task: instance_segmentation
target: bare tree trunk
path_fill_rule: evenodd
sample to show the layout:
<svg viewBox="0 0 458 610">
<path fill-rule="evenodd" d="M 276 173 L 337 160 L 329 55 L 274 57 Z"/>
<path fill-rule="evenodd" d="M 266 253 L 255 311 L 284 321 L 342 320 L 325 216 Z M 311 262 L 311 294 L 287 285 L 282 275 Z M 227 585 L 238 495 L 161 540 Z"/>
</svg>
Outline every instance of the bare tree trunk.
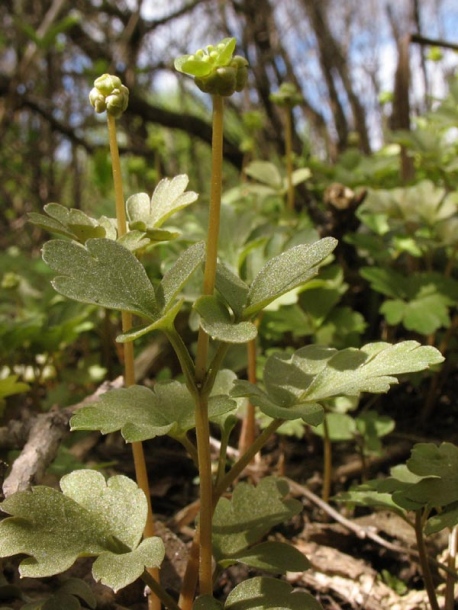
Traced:
<svg viewBox="0 0 458 610">
<path fill-rule="evenodd" d="M 355 128 L 359 137 L 359 146 L 363 152 L 370 153 L 370 146 L 364 109 L 353 87 L 350 76 L 347 61 L 342 52 L 330 29 L 325 8 L 325 3 L 312 0 L 302 0 L 311 22 L 317 41 L 321 66 L 330 96 L 330 103 L 333 114 L 339 141 L 339 148 L 344 149 L 346 146 L 350 129 L 341 100 L 340 100 L 334 74 L 339 76 L 346 93 L 352 112 Z"/>
</svg>

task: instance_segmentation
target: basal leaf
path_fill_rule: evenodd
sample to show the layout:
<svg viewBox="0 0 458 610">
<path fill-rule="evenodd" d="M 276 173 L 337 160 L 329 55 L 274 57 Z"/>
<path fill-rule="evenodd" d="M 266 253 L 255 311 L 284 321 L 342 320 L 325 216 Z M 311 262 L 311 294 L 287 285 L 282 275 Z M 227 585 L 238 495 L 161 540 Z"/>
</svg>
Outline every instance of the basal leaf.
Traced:
<svg viewBox="0 0 458 610">
<path fill-rule="evenodd" d="M 266 577 L 256 577 L 244 581 L 235 587 L 229 595 L 224 606 L 224 610 L 321 610 L 320 604 L 309 594 L 303 591 L 294 591 L 292 586 L 287 582 L 272 578 Z"/>
<path fill-rule="evenodd" d="M 130 552 L 119 554 L 106 552 L 99 555 L 93 565 L 92 572 L 94 579 L 116 591 L 130 584 L 139 578 L 142 574 L 145 568 L 151 568 L 160 566 L 164 557 L 164 545 L 162 541 L 159 537 L 150 537 L 143 540 L 137 548 Z"/>
<path fill-rule="evenodd" d="M 100 473 L 90 470 L 81 470 L 62 477 L 61 486 L 63 493 L 48 487 L 38 486 L 31 491 L 19 492 L 8 497 L 0 506 L 3 512 L 12 515 L 0 522 L 0 556 L 5 557 L 23 553 L 29 557 L 22 560 L 19 568 L 22 576 L 39 578 L 54 575 L 66 570 L 81 556 L 103 556 L 102 564 L 106 567 L 101 571 L 112 587 L 117 589 L 140 577 L 145 567 L 158 567 L 164 555 L 163 543 L 157 537 L 148 543 L 148 552 L 142 545 L 138 547 L 146 521 L 147 503 L 143 493 L 132 480 L 120 475 L 111 477 L 107 482 Z M 125 555 L 127 559 L 128 569 L 117 558 Z M 135 570 L 129 557 L 130 553 L 135 553 Z"/>
<path fill-rule="evenodd" d="M 144 494 L 134 481 L 124 476 L 114 476 L 106 481 L 101 473 L 91 470 L 78 470 L 61 478 L 60 486 L 64 495 L 74 501 L 96 520 L 102 524 L 102 531 L 110 532 L 109 536 L 114 536 L 125 545 L 128 550 L 136 548 L 141 539 L 146 518 L 146 504 Z M 125 519 L 128 514 L 130 519 Z"/>
<path fill-rule="evenodd" d="M 236 322 L 231 318 L 231 314 L 226 307 L 217 297 L 211 296 L 203 296 L 196 301 L 194 307 L 201 317 L 201 326 L 209 336 L 213 339 L 228 343 L 246 343 L 253 339 L 257 336 L 257 328 L 253 323 L 248 321 Z"/>
<path fill-rule="evenodd" d="M 273 477 L 266 477 L 255 487 L 248 483 L 243 482 L 237 484 L 233 492 L 232 499 L 221 498 L 216 506 L 213 523 L 213 540 L 215 557 L 219 561 L 235 555 L 257 542 L 274 526 L 291 518 L 302 510 L 302 504 L 296 500 L 285 498 L 289 491 L 288 485 L 284 480 Z"/>
<path fill-rule="evenodd" d="M 286 251 L 267 262 L 252 282 L 249 292 L 246 307 L 243 314 L 245 318 L 253 316 L 277 298 L 295 288 L 303 284 L 317 273 L 319 264 L 330 254 L 337 245 L 337 241 L 332 237 L 322 239 L 312 244 L 301 244 Z"/>
<path fill-rule="evenodd" d="M 254 546 L 249 549 L 237 554 L 235 559 L 237 563 L 243 563 L 251 567 L 276 574 L 283 574 L 287 572 L 299 572 L 304 571 L 310 568 L 310 563 L 306 557 L 297 548 L 290 544 L 281 542 L 269 541 Z M 223 566 L 230 565 L 234 560 L 229 559 L 220 563 Z"/>
<path fill-rule="evenodd" d="M 154 289 L 143 267 L 133 254 L 117 242 L 107 239 L 89 239 L 85 247 L 73 242 L 61 240 L 53 240 L 46 243 L 43 249 L 43 258 L 53 271 L 63 274 L 56 277 L 52 283 L 57 292 L 77 301 L 95 304 L 108 308 L 128 311 L 152 320 L 156 318 L 158 311 Z"/>
<path fill-rule="evenodd" d="M 449 307 L 445 299 L 440 294 L 421 295 L 417 298 L 408 302 L 399 299 L 389 300 L 382 304 L 380 311 L 385 317 L 388 324 L 395 325 L 402 323 L 407 330 L 413 331 L 425 335 L 432 334 L 442 327 L 446 327 L 450 324 Z"/>
</svg>

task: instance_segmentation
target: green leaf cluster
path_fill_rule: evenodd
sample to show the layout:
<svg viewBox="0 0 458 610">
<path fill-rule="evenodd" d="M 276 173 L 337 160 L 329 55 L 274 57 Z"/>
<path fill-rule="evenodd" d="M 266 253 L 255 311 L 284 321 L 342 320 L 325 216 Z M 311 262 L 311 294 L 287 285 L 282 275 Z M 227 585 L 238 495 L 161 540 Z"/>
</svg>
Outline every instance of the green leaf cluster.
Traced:
<svg viewBox="0 0 458 610">
<path fill-rule="evenodd" d="M 426 534 L 431 534 L 446 528 L 453 528 L 458 522 L 458 447 L 451 443 L 443 442 L 439 446 L 432 443 L 418 443 L 412 448 L 411 456 L 404 465 L 395 466 L 387 479 L 377 479 L 338 496 L 339 501 L 346 501 L 365 506 L 383 506 L 404 515 L 408 511 L 422 511 L 428 518 L 425 523 L 424 530 Z M 437 511 L 431 515 L 432 509 Z"/>
</svg>

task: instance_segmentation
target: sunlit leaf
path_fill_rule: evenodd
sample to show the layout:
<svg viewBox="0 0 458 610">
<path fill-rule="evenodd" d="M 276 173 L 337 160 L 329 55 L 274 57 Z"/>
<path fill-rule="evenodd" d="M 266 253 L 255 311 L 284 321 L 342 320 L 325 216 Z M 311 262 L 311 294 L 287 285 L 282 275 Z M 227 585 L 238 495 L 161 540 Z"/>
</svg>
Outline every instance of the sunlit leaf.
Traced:
<svg viewBox="0 0 458 610">
<path fill-rule="evenodd" d="M 266 263 L 251 284 L 243 317 L 249 317 L 257 313 L 278 297 L 303 284 L 317 274 L 319 266 L 336 247 L 337 242 L 334 238 L 328 237 L 311 244 L 302 244 L 292 248 L 273 258 Z"/>
<path fill-rule="evenodd" d="M 53 271 L 60 273 L 52 282 L 55 289 L 65 296 L 78 301 L 100 305 L 107 308 L 129 311 L 149 319 L 155 319 L 158 311 L 154 289 L 143 267 L 133 254 L 117 242 L 107 239 L 89 239 L 85 247 L 73 242 L 61 240 L 52 240 L 46 243 L 43 249 L 43 258 Z"/>
<path fill-rule="evenodd" d="M 18 492 L 10 496 L 0 504 L 1 510 L 11 516 L 0 522 L 0 556 L 5 557 L 20 554 L 29 556 L 21 561 L 19 569 L 22 576 L 40 578 L 60 573 L 71 567 L 78 557 L 87 556 L 97 557 L 93 567 L 98 577 L 116 590 L 132 582 L 141 576 L 145 567 L 160 567 L 164 554 L 163 542 L 155 536 L 139 546 L 147 516 L 147 504 L 145 496 L 133 481 L 122 475 L 115 476 L 106 481 L 100 473 L 90 470 L 78 470 L 60 479 L 62 493 L 52 488 L 37 486 L 31 491 Z M 118 561 L 119 556 L 123 557 L 123 561 Z"/>
</svg>

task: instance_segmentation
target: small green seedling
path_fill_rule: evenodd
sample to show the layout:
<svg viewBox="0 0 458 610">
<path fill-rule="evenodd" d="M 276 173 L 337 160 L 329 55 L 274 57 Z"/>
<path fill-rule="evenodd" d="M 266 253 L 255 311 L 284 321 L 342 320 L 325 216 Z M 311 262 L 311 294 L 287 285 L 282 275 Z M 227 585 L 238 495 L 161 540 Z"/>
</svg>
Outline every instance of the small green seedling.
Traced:
<svg viewBox="0 0 458 610">
<path fill-rule="evenodd" d="M 353 490 L 339 495 L 337 499 L 361 506 L 379 507 L 394 511 L 403 517 L 415 530 L 420 563 L 430 603 L 433 610 L 440 610 L 431 574 L 425 545 L 424 536 L 436 533 L 446 528 L 450 530 L 450 536 L 456 536 L 454 529 L 458 524 L 458 448 L 453 444 L 444 442 L 439 446 L 432 443 L 418 443 L 413 447 L 410 458 L 405 464 L 397 466 L 391 470 L 391 476 L 386 479 L 378 479 L 357 487 Z M 453 607 L 453 586 L 446 588 L 449 598 L 445 607 Z M 455 583 L 456 573 L 447 572 L 447 578 L 450 583 Z M 413 521 L 409 515 L 413 515 Z"/>
</svg>

